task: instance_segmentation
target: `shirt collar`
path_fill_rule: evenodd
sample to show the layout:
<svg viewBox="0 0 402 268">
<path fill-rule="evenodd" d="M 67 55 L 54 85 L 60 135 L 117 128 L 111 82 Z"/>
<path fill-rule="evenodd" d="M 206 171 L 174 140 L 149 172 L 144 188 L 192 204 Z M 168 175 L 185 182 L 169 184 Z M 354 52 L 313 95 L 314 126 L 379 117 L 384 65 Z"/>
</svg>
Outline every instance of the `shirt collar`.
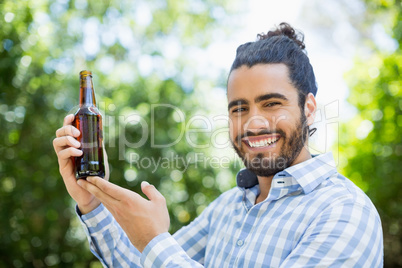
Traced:
<svg viewBox="0 0 402 268">
<path fill-rule="evenodd" d="M 279 172 L 274 176 L 271 190 L 285 187 L 289 190 L 288 193 L 293 190 L 296 190 L 301 187 L 304 193 L 306 194 L 312 191 L 326 179 L 337 172 L 335 162 L 331 152 L 319 155 L 296 165 L 291 166 L 280 172 Z M 236 178 L 238 187 L 245 188 L 251 188 L 258 184 L 258 180 L 256 175 L 247 169 L 244 168 L 238 172 Z M 285 193 L 282 188 L 280 196 L 283 196 Z M 293 187 L 289 187 L 291 184 Z M 301 186 L 299 187 L 294 187 L 295 186 Z"/>
</svg>

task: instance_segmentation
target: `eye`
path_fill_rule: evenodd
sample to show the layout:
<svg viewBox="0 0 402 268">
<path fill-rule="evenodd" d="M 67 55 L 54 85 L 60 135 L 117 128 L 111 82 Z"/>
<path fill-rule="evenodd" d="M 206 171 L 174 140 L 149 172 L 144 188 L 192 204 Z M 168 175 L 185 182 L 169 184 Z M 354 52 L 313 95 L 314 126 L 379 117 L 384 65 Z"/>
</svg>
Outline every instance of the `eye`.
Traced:
<svg viewBox="0 0 402 268">
<path fill-rule="evenodd" d="M 280 105 L 282 103 L 278 102 L 269 102 L 265 104 L 264 107 L 273 107 L 277 105 Z"/>
<path fill-rule="evenodd" d="M 230 112 L 234 113 L 238 113 L 243 112 L 248 110 L 244 107 L 238 107 L 236 108 L 235 108 Z"/>
</svg>

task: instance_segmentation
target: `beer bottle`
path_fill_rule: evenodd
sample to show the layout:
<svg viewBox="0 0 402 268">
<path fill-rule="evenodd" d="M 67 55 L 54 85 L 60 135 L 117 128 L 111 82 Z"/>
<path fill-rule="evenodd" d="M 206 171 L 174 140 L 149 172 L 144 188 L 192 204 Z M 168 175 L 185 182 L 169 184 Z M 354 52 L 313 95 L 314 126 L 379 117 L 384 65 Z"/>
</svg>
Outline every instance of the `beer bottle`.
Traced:
<svg viewBox="0 0 402 268">
<path fill-rule="evenodd" d="M 84 179 L 88 176 L 98 176 L 103 178 L 105 175 L 105 169 L 103 159 L 103 150 L 102 117 L 96 106 L 95 94 L 92 79 L 92 72 L 85 70 L 80 72 L 80 94 L 79 109 L 75 114 L 75 118 L 72 124 L 80 131 L 80 135 L 77 139 L 81 144 L 81 149 L 84 153 L 79 157 L 75 157 L 75 163 L 76 179 Z"/>
</svg>

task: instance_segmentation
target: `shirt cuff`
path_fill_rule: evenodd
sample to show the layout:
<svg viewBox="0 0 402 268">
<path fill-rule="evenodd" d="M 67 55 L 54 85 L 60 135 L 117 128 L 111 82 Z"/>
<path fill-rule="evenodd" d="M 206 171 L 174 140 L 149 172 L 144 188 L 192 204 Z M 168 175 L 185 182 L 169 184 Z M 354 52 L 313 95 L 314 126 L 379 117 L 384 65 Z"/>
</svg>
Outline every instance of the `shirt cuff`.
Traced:
<svg viewBox="0 0 402 268">
<path fill-rule="evenodd" d="M 90 212 L 86 214 L 82 215 L 77 204 L 76 209 L 76 213 L 80 221 L 84 228 L 86 234 L 89 235 L 92 233 L 98 232 L 108 224 L 109 224 L 113 221 L 113 217 L 108 210 L 104 207 L 102 203 L 99 206 Z"/>
<path fill-rule="evenodd" d="M 182 255 L 182 256 L 187 254 L 184 251 L 178 244 L 176 240 L 167 232 L 159 235 L 152 239 L 145 248 L 142 253 L 141 260 L 141 264 L 145 267 L 165 267 L 171 260 L 175 256 Z"/>
<path fill-rule="evenodd" d="M 80 217 L 84 216 L 85 215 L 93 215 L 95 211 L 97 211 L 101 207 L 103 207 L 103 205 L 101 202 L 100 205 L 93 210 L 86 214 L 82 214 L 82 213 L 79 209 L 78 205 L 76 205 L 76 214 Z M 96 212 L 95 214 L 97 214 Z"/>
</svg>

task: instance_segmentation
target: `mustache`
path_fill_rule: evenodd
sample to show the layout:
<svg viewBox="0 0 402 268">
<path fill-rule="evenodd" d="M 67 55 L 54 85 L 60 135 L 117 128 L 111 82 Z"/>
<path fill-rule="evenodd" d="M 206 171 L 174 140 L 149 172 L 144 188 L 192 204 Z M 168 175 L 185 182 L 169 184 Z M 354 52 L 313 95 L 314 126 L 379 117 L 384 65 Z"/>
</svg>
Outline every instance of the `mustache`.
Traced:
<svg viewBox="0 0 402 268">
<path fill-rule="evenodd" d="M 235 140 L 240 141 L 242 138 L 249 137 L 264 135 L 279 134 L 283 137 L 285 138 L 286 136 L 285 132 L 279 129 L 278 129 L 274 131 L 266 129 L 264 129 L 258 132 L 247 131 L 244 133 L 238 135 Z"/>
</svg>

